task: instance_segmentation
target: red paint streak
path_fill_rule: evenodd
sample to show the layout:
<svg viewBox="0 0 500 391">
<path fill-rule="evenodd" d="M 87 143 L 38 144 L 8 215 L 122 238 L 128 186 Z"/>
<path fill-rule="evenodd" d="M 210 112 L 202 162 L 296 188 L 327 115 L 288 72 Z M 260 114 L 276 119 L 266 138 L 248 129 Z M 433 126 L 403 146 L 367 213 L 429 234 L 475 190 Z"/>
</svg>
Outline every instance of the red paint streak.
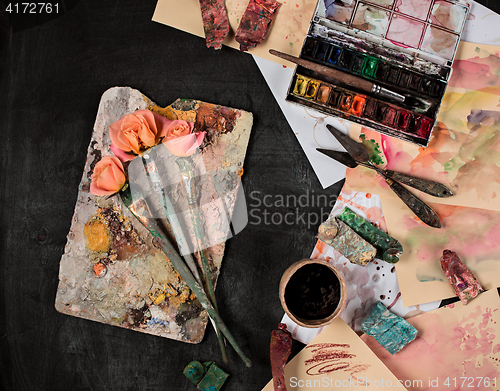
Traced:
<svg viewBox="0 0 500 391">
<path fill-rule="evenodd" d="M 356 358 L 356 355 L 348 352 L 350 344 L 321 343 L 307 346 L 306 349 L 311 349 L 312 357 L 304 362 L 305 366 L 313 365 L 305 371 L 309 376 L 323 375 L 338 371 L 342 371 L 350 373 L 351 377 L 356 373 L 362 372 L 369 368 L 368 364 L 353 364 L 351 359 Z"/>
<path fill-rule="evenodd" d="M 339 370 L 348 368 L 350 364 L 344 360 L 356 357 L 355 355 L 347 352 L 346 348 L 350 348 L 349 344 L 320 343 L 322 344 L 315 344 L 307 346 L 306 349 L 311 349 L 313 356 L 304 362 L 305 366 L 314 365 L 305 372 L 309 375 L 322 375 Z"/>
<path fill-rule="evenodd" d="M 401 292 L 398 292 L 398 293 L 395 299 L 394 300 L 387 308 L 390 309 L 393 307 L 401 296 Z"/>
</svg>

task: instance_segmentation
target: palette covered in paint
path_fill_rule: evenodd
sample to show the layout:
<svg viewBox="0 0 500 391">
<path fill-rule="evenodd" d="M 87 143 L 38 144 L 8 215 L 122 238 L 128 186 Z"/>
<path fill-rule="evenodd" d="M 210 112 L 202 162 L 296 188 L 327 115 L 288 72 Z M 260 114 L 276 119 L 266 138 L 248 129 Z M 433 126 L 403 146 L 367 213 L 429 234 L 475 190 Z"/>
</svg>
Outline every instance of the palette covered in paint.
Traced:
<svg viewBox="0 0 500 391">
<path fill-rule="evenodd" d="M 465 22 L 471 6 L 463 0 L 319 0 L 318 4 L 301 52 L 301 58 L 369 81 L 379 86 L 405 97 L 405 102 L 401 103 L 343 83 L 341 78 L 331 79 L 318 72 L 297 66 L 288 91 L 287 100 L 356 122 L 386 134 L 426 146 L 430 137 L 451 71 L 451 67 Z"/>
<path fill-rule="evenodd" d="M 109 126 L 125 115 L 145 108 L 167 117 L 197 122 L 198 129 L 206 132 L 205 141 L 200 151 L 191 156 L 194 163 L 202 159 L 207 173 L 211 173 L 214 187 L 225 191 L 218 192 L 228 214 L 234 210 L 237 195 L 241 188 L 241 173 L 252 124 L 252 114 L 244 111 L 193 100 L 180 99 L 165 108 L 158 107 L 139 91 L 128 87 L 114 87 L 105 92 L 101 99 L 87 156 L 87 160 L 79 188 L 78 197 L 64 253 L 60 261 L 59 282 L 55 304 L 57 311 L 66 314 L 124 328 L 191 343 L 202 342 L 209 316 L 161 249 L 154 244 L 153 237 L 122 203 L 119 195 L 108 197 L 96 197 L 90 193 L 91 174 L 97 162 L 105 155 L 111 155 Z M 218 277 L 228 232 L 224 232 L 223 239 L 205 250 L 214 280 Z M 219 212 L 216 203 L 203 203 L 202 217 Z M 197 181 L 196 190 L 200 190 L 201 183 Z M 172 236 L 167 226 L 166 231 Z"/>
</svg>

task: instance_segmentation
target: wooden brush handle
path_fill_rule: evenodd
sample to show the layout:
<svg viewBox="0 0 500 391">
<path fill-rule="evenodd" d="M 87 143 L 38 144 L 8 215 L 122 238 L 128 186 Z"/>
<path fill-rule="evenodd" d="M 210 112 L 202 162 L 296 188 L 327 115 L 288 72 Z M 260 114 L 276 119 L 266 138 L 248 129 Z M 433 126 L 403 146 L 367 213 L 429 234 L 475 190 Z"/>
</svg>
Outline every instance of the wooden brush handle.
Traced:
<svg viewBox="0 0 500 391">
<path fill-rule="evenodd" d="M 273 55 L 291 62 L 313 71 L 317 72 L 329 78 L 339 81 L 348 86 L 369 93 L 371 92 L 374 85 L 373 83 L 364 79 L 338 70 L 325 66 L 281 52 L 272 49 L 268 52 Z"/>
</svg>

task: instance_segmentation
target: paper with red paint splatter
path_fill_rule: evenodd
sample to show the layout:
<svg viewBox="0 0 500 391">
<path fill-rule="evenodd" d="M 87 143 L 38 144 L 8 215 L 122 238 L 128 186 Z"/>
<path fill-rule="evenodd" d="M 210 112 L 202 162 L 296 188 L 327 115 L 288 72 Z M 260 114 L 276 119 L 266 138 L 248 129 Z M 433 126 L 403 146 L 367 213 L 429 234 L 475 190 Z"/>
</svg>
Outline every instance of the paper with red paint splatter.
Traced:
<svg viewBox="0 0 500 391">
<path fill-rule="evenodd" d="M 298 57 L 318 0 L 294 0 L 292 1 L 280 1 L 282 5 L 265 40 L 256 47 L 249 49 L 248 53 L 285 65 L 294 66 L 290 63 L 269 54 L 269 49 L 273 49 L 293 55 Z M 199 0 L 158 0 L 152 20 L 190 33 L 204 38 L 204 33 Z M 226 0 L 225 3 L 231 29 L 236 32 L 249 1 L 237 0 Z M 230 34 L 223 43 L 239 50 L 239 44 L 235 39 L 234 35 Z"/>
<path fill-rule="evenodd" d="M 361 337 L 366 343 L 399 380 L 403 380 L 409 390 L 498 390 L 500 386 L 500 301 L 496 288 L 481 294 L 468 305 L 464 306 L 459 302 L 426 314 L 415 317 L 407 320 L 418 330 L 417 338 L 395 355 L 391 355 L 371 337 L 365 335 Z"/>
<path fill-rule="evenodd" d="M 328 326 L 309 344 L 296 355 L 285 367 L 285 377 L 287 389 L 297 391 L 338 390 L 342 389 L 357 390 L 387 390 L 396 388 L 402 390 L 406 389 L 398 384 L 398 380 L 364 343 L 359 337 L 341 318 L 337 318 L 333 323 Z M 271 380 L 263 389 L 263 391 L 273 391 L 273 384 Z"/>
<path fill-rule="evenodd" d="M 386 169 L 403 172 L 419 177 L 432 179 L 445 184 L 454 192 L 454 196 L 440 199 L 416 192 L 424 202 L 435 202 L 500 211 L 500 106 L 500 47 L 461 42 L 453 68 L 453 72 L 438 117 L 438 123 L 434 130 L 427 148 L 423 148 L 401 140 L 355 125 L 351 125 L 351 137 L 357 140 L 362 132 L 368 140 L 373 140 L 379 148 L 378 153 L 383 160 Z M 380 175 L 369 169 L 359 167 L 355 169 L 348 169 L 346 175 L 346 189 L 370 192 L 392 197 L 396 197 Z"/>
<path fill-rule="evenodd" d="M 404 305 L 414 305 L 431 301 L 454 297 L 455 293 L 441 268 L 440 259 L 444 250 L 448 249 L 455 252 L 466 266 L 476 277 L 481 286 L 486 289 L 494 288 L 500 285 L 500 212 L 487 210 L 440 204 L 429 204 L 440 217 L 442 228 L 438 230 L 422 224 L 399 199 L 381 197 L 384 214 L 390 234 L 395 236 L 403 245 L 404 251 L 396 267 L 396 272 Z"/>
</svg>

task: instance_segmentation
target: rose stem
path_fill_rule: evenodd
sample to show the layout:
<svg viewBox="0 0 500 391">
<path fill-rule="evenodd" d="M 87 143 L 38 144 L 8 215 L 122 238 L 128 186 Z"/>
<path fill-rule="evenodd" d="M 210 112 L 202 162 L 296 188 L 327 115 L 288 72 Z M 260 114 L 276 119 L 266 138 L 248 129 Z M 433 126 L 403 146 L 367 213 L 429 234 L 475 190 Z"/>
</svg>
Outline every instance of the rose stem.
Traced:
<svg viewBox="0 0 500 391">
<path fill-rule="evenodd" d="M 172 204 L 169 198 L 165 193 L 155 160 L 151 158 L 150 153 L 144 153 L 142 159 L 146 172 L 161 202 L 168 221 L 173 228 L 172 230 L 179 246 L 182 243 L 187 243 L 181 226 L 178 220 Z M 202 258 L 201 253 L 200 256 L 205 283 L 205 289 L 216 311 L 218 311 L 213 284 L 210 271 L 208 267 L 208 262 L 204 253 Z M 229 362 L 223 334 L 220 331 L 216 323 L 212 322 L 217 336 L 223 361 L 227 366 Z M 203 285 L 199 276 L 196 265 L 191 254 L 186 254 L 183 258 L 200 284 Z M 195 231 L 198 242 L 199 248 L 203 248 L 200 245 L 200 235 L 202 235 L 196 222 L 193 221 L 196 231 Z M 196 203 L 195 197 L 189 197 L 190 210 L 193 212 L 192 202 Z M 189 178 L 192 179 L 193 174 L 191 169 Z M 198 225 L 200 223 L 198 214 Z M 190 162 L 187 162 L 191 168 Z"/>
<path fill-rule="evenodd" d="M 157 243 L 173 265 L 176 270 L 188 286 L 198 299 L 203 307 L 214 321 L 224 335 L 248 368 L 251 366 L 251 361 L 245 355 L 224 323 L 206 295 L 204 291 L 198 283 L 187 266 L 162 232 L 157 223 L 150 217 L 136 214 L 133 206 L 130 187 L 120 192 L 121 198 L 123 203 L 131 212 L 149 231 L 154 237 Z"/>
<path fill-rule="evenodd" d="M 200 216 L 197 207 L 197 202 L 193 177 L 194 175 L 191 161 L 187 158 L 177 158 L 176 162 L 180 170 L 181 177 L 183 181 L 188 199 L 188 203 L 191 213 L 191 218 L 195 232 L 198 248 L 198 254 L 201 261 L 203 274 L 207 291 L 210 298 L 216 311 L 218 310 L 212 276 L 208 261 L 204 250 L 205 246 L 203 240 L 203 235 Z M 228 363 L 227 353 L 225 351 L 223 338 L 219 338 L 219 342 L 224 362 Z"/>
</svg>

